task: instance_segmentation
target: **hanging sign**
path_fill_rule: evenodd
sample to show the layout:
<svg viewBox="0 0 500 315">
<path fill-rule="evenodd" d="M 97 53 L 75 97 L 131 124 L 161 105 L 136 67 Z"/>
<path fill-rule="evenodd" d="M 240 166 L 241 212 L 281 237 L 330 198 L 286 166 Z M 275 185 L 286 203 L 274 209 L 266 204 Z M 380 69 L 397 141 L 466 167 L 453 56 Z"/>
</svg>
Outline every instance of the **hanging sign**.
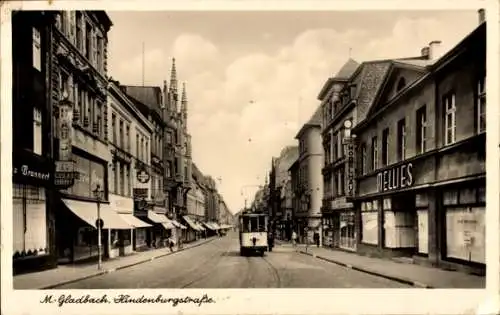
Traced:
<svg viewBox="0 0 500 315">
<path fill-rule="evenodd" d="M 353 139 L 349 137 L 345 139 L 347 158 L 346 173 L 345 177 L 346 181 L 346 197 L 349 198 L 353 198 L 355 194 L 355 187 L 354 189 L 355 181 L 354 156 L 354 143 Z"/>
<path fill-rule="evenodd" d="M 70 187 L 74 184 L 75 174 L 75 161 L 55 161 L 55 165 L 54 184 L 57 187 L 62 189 Z"/>
<path fill-rule="evenodd" d="M 141 183 L 148 183 L 150 179 L 150 175 L 143 169 L 141 169 L 141 170 L 137 172 L 137 180 Z"/>
<path fill-rule="evenodd" d="M 71 161 L 71 140 L 73 112 L 72 107 L 70 101 L 64 100 L 59 103 L 58 135 L 59 141 L 59 156 L 58 160 L 65 161 Z"/>
</svg>

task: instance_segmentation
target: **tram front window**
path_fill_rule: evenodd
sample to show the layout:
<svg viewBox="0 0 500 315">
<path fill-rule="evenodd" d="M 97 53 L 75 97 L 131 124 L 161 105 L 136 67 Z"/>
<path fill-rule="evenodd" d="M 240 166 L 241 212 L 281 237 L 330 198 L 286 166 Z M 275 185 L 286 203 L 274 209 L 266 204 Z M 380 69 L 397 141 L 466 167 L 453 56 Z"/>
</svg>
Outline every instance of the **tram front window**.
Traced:
<svg viewBox="0 0 500 315">
<path fill-rule="evenodd" d="M 265 232 L 266 230 L 266 221 L 264 216 L 260 217 L 261 216 L 257 217 L 258 216 L 254 217 L 244 217 L 242 221 L 243 225 L 242 223 L 243 232 Z"/>
</svg>

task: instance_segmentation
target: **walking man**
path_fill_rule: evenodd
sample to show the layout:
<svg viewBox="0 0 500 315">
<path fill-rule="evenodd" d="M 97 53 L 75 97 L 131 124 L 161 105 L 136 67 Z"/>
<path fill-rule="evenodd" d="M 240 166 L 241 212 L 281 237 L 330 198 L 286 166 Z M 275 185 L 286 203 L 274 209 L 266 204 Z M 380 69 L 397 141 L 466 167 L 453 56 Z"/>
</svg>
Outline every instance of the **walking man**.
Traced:
<svg viewBox="0 0 500 315">
<path fill-rule="evenodd" d="M 292 241 L 293 247 L 296 247 L 297 245 L 297 233 L 294 231 L 293 230 L 292 237 Z"/>
</svg>

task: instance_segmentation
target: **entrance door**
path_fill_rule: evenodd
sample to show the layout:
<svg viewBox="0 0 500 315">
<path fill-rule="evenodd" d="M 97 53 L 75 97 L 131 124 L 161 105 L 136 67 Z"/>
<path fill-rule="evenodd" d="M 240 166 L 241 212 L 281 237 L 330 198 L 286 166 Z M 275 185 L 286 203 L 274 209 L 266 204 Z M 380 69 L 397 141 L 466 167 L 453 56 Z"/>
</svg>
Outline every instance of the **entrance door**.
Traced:
<svg viewBox="0 0 500 315">
<path fill-rule="evenodd" d="M 428 254 L 428 211 L 426 210 L 418 210 L 417 213 L 418 234 L 417 237 L 418 248 L 418 252 L 422 254 Z"/>
</svg>

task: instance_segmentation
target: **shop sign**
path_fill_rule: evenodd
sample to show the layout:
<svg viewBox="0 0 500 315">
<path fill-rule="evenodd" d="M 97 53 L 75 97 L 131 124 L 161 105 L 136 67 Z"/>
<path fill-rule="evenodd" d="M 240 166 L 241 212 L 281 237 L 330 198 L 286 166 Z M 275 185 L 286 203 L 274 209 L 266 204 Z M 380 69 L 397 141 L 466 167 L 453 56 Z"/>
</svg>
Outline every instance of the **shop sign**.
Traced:
<svg viewBox="0 0 500 315">
<path fill-rule="evenodd" d="M 347 157 L 346 180 L 346 198 L 350 198 L 354 197 L 355 193 L 354 184 L 355 186 L 355 182 L 354 155 L 354 142 L 352 138 L 347 138 L 343 141 L 346 143 L 347 151 Z"/>
<path fill-rule="evenodd" d="M 384 171 L 377 174 L 377 188 L 379 192 L 383 192 L 390 191 L 412 186 L 413 184 L 413 175 L 412 170 L 413 166 L 412 163 L 407 163 Z"/>
<path fill-rule="evenodd" d="M 70 102 L 64 100 L 59 103 L 59 114 L 58 127 L 59 135 L 58 133 L 59 143 L 59 160 L 64 161 L 70 161 L 71 159 L 72 147 L 71 149 L 72 129 L 73 112 L 72 107 Z"/>
<path fill-rule="evenodd" d="M 119 149 L 112 149 L 111 151 L 115 158 L 116 158 L 127 163 L 131 163 L 132 161 L 131 157 L 126 153 L 123 151 Z"/>
<path fill-rule="evenodd" d="M 134 188 L 133 191 L 133 198 L 137 200 L 138 199 L 147 199 L 148 197 L 148 189 L 146 188 Z"/>
<path fill-rule="evenodd" d="M 76 176 L 75 169 L 75 161 L 56 161 L 55 163 L 54 186 L 61 188 L 67 188 L 73 185 Z"/>
<path fill-rule="evenodd" d="M 49 184 L 52 179 L 53 168 L 53 164 L 48 160 L 41 157 L 31 152 L 23 150 L 15 150 L 12 163 L 13 177 L 16 180 L 36 182 L 45 185 Z"/>
<path fill-rule="evenodd" d="M 148 183 L 150 178 L 150 175 L 143 169 L 142 169 L 137 172 L 137 180 L 141 183 Z"/>
</svg>

